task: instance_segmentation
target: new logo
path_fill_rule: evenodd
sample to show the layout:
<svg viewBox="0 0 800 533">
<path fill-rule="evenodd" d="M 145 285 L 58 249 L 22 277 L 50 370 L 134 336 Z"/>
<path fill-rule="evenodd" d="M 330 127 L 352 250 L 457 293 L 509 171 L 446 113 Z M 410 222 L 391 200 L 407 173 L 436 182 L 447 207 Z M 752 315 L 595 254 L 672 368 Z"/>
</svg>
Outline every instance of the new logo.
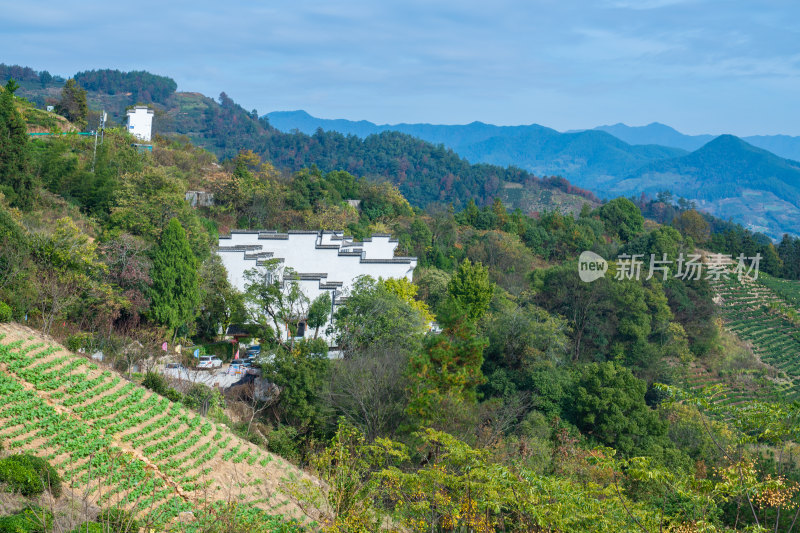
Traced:
<svg viewBox="0 0 800 533">
<path fill-rule="evenodd" d="M 603 277 L 608 269 L 608 265 L 605 259 L 592 251 L 585 251 L 580 254 L 578 262 L 579 277 L 583 281 L 589 283 Z"/>
</svg>

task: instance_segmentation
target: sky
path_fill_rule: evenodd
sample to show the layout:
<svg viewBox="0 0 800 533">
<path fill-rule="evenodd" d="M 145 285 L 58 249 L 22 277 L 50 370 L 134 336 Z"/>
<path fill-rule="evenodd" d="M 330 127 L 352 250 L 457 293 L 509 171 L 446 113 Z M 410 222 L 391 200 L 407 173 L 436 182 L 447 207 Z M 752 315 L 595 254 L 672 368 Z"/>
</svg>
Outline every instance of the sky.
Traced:
<svg viewBox="0 0 800 533">
<path fill-rule="evenodd" d="M 800 135 L 800 3 L 795 0 L 567 0 L 487 1 L 389 0 L 321 2 L 275 0 L 210 2 L 203 0 L 116 2 L 109 0 L 0 0 L 0 62 L 27 66 L 65 76 L 91 69 L 145 70 L 174 78 L 179 89 L 216 97 L 223 91 L 246 109 L 260 112 L 303 109 L 315 116 L 387 123 L 416 122 L 463 124 L 477 120 L 502 125 L 537 123 L 563 131 L 617 123 L 640 126 L 657 120 L 686 133 L 779 134 Z"/>
</svg>

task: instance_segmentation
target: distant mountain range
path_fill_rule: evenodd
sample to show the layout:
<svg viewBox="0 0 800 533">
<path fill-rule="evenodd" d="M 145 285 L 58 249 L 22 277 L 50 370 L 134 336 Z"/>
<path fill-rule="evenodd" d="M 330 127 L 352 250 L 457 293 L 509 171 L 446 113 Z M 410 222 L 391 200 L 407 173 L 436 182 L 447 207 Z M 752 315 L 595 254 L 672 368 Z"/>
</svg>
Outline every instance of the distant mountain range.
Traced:
<svg viewBox="0 0 800 533">
<path fill-rule="evenodd" d="M 362 137 L 387 131 L 402 132 L 436 144 L 443 144 L 471 162 L 479 162 L 503 166 L 516 166 L 540 176 L 561 175 L 580 187 L 589 187 L 632 172 L 650 162 L 687 154 L 683 149 L 660 146 L 633 146 L 605 132 L 592 130 L 564 133 L 539 125 L 513 126 L 498 126 L 478 122 L 462 125 L 403 124 L 378 125 L 365 121 L 332 120 L 315 118 L 304 111 L 272 112 L 266 115 L 273 127 L 285 132 L 296 130 L 310 135 L 319 128 Z"/>
<path fill-rule="evenodd" d="M 609 194 L 626 196 L 644 192 L 654 196 L 658 191 L 670 189 L 674 194 L 694 199 L 702 209 L 722 219 L 733 219 L 753 229 L 777 237 L 781 231 L 800 235 L 800 163 L 779 157 L 770 152 L 754 146 L 733 135 L 720 135 L 690 154 L 681 157 L 657 161 L 644 166 L 634 173 L 608 186 Z"/>
<path fill-rule="evenodd" d="M 297 130 L 310 134 L 319 129 L 364 137 L 388 131 L 399 131 L 450 148 L 470 161 L 505 166 L 516 166 L 540 176 L 561 175 L 580 187 L 590 189 L 602 197 L 627 196 L 670 190 L 675 194 L 697 201 L 702 209 L 722 218 L 731 219 L 776 238 L 787 232 L 800 235 L 800 163 L 783 157 L 800 159 L 800 138 L 780 135 L 740 138 L 729 135 L 685 135 L 665 125 L 656 123 L 641 127 L 630 127 L 623 124 L 563 133 L 538 125 L 514 126 L 496 126 L 479 122 L 462 125 L 403 124 L 379 125 L 366 121 L 331 120 L 316 118 L 303 111 L 271 112 L 267 116 L 271 126 L 283 131 Z"/>
<path fill-rule="evenodd" d="M 640 145 L 655 144 L 683 149 L 689 151 L 695 151 L 716 137 L 708 134 L 694 135 L 686 135 L 669 126 L 655 122 L 648 125 L 633 127 L 620 123 L 610 126 L 598 126 L 595 130 L 604 131 L 632 145 Z M 784 135 L 759 135 L 742 137 L 743 140 L 752 145 L 769 151 L 783 158 L 800 161 L 800 137 Z"/>
</svg>

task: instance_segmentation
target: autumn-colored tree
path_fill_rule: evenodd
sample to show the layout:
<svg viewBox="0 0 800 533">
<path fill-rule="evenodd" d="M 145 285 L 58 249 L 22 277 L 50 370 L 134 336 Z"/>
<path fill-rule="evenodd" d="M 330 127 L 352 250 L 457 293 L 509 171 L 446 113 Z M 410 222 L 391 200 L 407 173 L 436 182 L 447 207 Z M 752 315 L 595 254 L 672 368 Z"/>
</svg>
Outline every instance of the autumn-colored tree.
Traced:
<svg viewBox="0 0 800 533">
<path fill-rule="evenodd" d="M 702 244 L 707 242 L 710 237 L 710 228 L 709 224 L 701 214 L 694 209 L 690 209 L 681 213 L 675 220 L 673 224 L 680 232 L 689 237 L 691 237 L 696 244 Z"/>
<path fill-rule="evenodd" d="M 419 312 L 423 319 L 429 322 L 434 320 L 434 317 L 426 303 L 416 299 L 418 287 L 406 278 L 389 278 L 382 281 L 383 285 L 392 293 L 396 295 L 406 302 L 411 307 Z"/>
</svg>

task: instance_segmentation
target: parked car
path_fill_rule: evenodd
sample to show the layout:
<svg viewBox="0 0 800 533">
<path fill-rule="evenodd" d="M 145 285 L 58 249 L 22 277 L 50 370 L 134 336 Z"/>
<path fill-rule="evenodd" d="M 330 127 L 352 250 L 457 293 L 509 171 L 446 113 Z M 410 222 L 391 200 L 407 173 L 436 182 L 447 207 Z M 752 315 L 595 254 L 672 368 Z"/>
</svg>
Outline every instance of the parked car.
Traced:
<svg viewBox="0 0 800 533">
<path fill-rule="evenodd" d="M 210 370 L 212 369 L 221 368 L 222 364 L 223 364 L 221 360 L 213 356 L 200 356 L 197 368 L 202 369 L 206 369 Z"/>
<path fill-rule="evenodd" d="M 251 357 L 253 357 L 259 355 L 261 351 L 261 346 L 259 345 L 255 345 L 248 347 L 246 350 L 246 356 Z"/>
<path fill-rule="evenodd" d="M 165 369 L 170 370 L 178 371 L 185 370 L 185 367 L 180 363 L 174 362 L 173 362 L 165 364 Z"/>
</svg>

